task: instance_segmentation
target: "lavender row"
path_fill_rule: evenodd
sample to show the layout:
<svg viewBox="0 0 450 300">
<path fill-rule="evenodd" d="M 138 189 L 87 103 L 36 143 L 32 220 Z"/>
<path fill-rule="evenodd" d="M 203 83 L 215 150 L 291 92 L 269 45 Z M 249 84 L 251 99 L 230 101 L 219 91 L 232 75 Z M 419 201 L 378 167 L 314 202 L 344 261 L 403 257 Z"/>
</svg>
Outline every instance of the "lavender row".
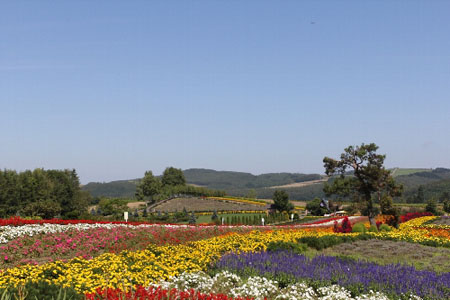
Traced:
<svg viewBox="0 0 450 300">
<path fill-rule="evenodd" d="M 439 274 L 429 271 L 420 271 L 411 266 L 399 265 L 380 265 L 373 263 L 339 258 L 331 256 L 317 256 L 311 259 L 304 256 L 287 251 L 245 253 L 237 254 L 233 253 L 225 255 L 214 266 L 219 269 L 226 269 L 245 276 L 257 274 L 281 281 L 290 282 L 298 280 L 316 281 L 335 284 L 345 287 L 355 294 L 376 290 L 389 294 L 396 298 L 402 295 L 413 294 L 426 299 L 450 299 L 450 273 Z"/>
</svg>

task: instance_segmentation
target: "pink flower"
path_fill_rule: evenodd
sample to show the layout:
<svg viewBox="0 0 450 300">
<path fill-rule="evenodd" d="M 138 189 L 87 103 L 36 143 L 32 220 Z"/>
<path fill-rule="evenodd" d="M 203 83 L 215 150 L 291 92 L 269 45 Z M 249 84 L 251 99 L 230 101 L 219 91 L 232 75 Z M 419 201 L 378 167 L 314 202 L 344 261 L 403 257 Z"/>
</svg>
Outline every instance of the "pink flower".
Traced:
<svg viewBox="0 0 450 300">
<path fill-rule="evenodd" d="M 8 256 L 6 254 L 4 257 L 5 262 L 6 261 L 8 260 Z"/>
</svg>

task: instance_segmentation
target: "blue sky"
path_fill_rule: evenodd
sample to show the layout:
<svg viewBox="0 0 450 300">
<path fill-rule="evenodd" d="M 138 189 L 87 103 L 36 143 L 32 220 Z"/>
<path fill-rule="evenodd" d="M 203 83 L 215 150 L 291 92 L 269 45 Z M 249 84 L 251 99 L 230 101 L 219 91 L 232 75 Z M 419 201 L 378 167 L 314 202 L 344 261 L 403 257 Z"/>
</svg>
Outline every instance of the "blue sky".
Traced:
<svg viewBox="0 0 450 300">
<path fill-rule="evenodd" d="M 197 167 L 250 172 L 256 174 L 268 172 L 323 172 L 323 156 L 337 157 L 346 146 L 374 142 L 380 146 L 379 152 L 387 154 L 386 165 L 390 167 L 450 167 L 450 2 L 446 1 L 2 1 L 0 8 L 0 168 L 22 170 L 40 167 L 51 169 L 76 168 L 82 183 L 142 177 L 146 169 L 158 174 L 168 166 L 183 168 Z"/>
</svg>

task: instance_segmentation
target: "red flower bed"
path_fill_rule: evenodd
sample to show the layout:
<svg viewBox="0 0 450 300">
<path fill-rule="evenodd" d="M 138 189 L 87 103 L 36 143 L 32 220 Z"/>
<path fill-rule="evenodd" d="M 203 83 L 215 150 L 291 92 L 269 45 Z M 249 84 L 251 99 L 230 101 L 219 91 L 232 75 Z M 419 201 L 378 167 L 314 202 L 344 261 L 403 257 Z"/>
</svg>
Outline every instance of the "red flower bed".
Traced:
<svg viewBox="0 0 450 300">
<path fill-rule="evenodd" d="M 413 219 L 425 216 L 432 216 L 433 214 L 429 212 L 417 212 L 415 213 L 407 213 L 406 215 L 402 215 L 401 214 L 400 219 L 402 223 L 410 220 Z"/>
<path fill-rule="evenodd" d="M 174 299 L 181 300 L 233 300 L 232 298 L 222 294 L 205 294 L 191 289 L 190 291 L 185 292 L 174 289 L 170 290 L 164 290 L 160 288 L 154 288 L 150 287 L 148 290 L 141 286 L 137 286 L 135 291 L 131 292 L 125 292 L 118 289 L 97 289 L 96 293 L 86 294 L 86 299 L 89 300 L 156 300 L 170 300 Z M 254 298 L 242 298 L 233 298 L 235 300 L 250 300 Z"/>
</svg>

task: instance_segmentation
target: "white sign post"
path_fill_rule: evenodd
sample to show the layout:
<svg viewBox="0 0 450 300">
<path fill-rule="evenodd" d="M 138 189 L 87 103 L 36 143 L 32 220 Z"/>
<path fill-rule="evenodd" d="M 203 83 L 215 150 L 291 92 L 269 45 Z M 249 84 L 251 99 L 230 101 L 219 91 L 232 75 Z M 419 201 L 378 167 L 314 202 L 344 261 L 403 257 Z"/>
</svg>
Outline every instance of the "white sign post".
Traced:
<svg viewBox="0 0 450 300">
<path fill-rule="evenodd" d="M 223 226 L 224 224 L 224 218 L 222 216 L 221 222 Z"/>
<path fill-rule="evenodd" d="M 264 218 L 261 218 L 262 225 L 263 227 L 265 222 Z"/>
<path fill-rule="evenodd" d="M 294 218 L 294 214 L 291 214 L 291 220 L 292 222 Z"/>
<path fill-rule="evenodd" d="M 124 217 L 126 223 L 128 220 L 128 212 L 126 211 L 124 213 Z"/>
</svg>

